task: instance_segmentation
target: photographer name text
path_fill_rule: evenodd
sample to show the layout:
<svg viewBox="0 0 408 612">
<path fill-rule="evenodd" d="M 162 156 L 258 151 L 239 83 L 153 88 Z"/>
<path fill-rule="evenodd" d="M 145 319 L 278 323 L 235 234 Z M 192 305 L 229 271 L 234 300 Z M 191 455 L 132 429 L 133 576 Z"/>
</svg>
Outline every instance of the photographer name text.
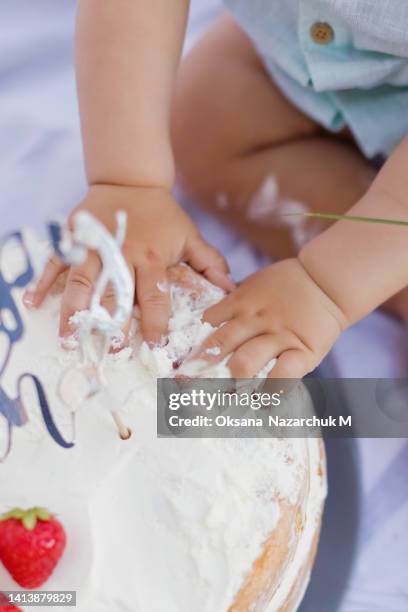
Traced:
<svg viewBox="0 0 408 612">
<path fill-rule="evenodd" d="M 316 416 L 304 417 L 299 418 L 268 415 L 266 420 L 259 417 L 241 417 L 237 418 L 226 415 L 219 415 L 213 418 L 208 416 L 201 415 L 197 415 L 193 417 L 184 417 L 174 414 L 169 417 L 168 422 L 171 427 L 191 427 L 195 428 L 218 427 L 238 427 L 242 428 L 255 427 L 263 427 L 267 426 L 271 427 L 312 428 L 352 427 L 352 420 L 351 416 L 343 417 L 344 416 L 335 417 L 331 416 L 322 418 Z"/>
</svg>

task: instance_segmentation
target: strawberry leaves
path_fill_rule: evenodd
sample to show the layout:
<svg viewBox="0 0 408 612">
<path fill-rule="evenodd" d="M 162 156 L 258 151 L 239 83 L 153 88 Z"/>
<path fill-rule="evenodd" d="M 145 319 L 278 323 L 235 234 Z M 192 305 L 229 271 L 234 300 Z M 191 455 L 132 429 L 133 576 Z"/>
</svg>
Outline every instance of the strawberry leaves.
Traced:
<svg viewBox="0 0 408 612">
<path fill-rule="evenodd" d="M 40 507 L 34 507 L 27 510 L 24 510 L 18 507 L 17 507 L 1 515 L 0 516 L 0 521 L 6 521 L 10 519 L 15 519 L 21 521 L 25 528 L 30 531 L 34 530 L 37 524 L 37 520 L 45 521 L 49 521 L 51 517 L 50 513 L 44 508 Z"/>
</svg>

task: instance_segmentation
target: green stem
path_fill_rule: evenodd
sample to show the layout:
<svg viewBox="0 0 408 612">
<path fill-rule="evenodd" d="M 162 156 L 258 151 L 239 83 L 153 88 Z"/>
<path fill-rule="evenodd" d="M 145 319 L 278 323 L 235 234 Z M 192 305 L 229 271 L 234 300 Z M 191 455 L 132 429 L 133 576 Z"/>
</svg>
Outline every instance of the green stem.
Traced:
<svg viewBox="0 0 408 612">
<path fill-rule="evenodd" d="M 309 212 L 307 213 L 292 213 L 282 214 L 283 217 L 288 216 L 300 216 L 320 219 L 331 220 L 345 220 L 357 222 L 367 222 L 372 223 L 393 225 L 404 226 L 408 226 L 408 221 L 396 220 L 374 217 L 370 217 L 347 215 L 340 215 L 332 213 L 315 213 Z"/>
</svg>

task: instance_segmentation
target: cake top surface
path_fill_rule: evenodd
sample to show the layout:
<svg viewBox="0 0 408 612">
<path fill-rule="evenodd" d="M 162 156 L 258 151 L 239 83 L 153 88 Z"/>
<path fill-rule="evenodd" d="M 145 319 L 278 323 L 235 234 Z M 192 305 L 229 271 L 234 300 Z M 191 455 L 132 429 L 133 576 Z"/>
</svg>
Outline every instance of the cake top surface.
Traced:
<svg viewBox="0 0 408 612">
<path fill-rule="evenodd" d="M 84 583 L 95 601 L 101 601 L 100 610 L 109 609 L 113 601 L 134 602 L 132 612 L 170 612 L 227 610 L 279 519 L 281 498 L 295 505 L 309 464 L 309 442 L 304 440 L 260 439 L 158 439 L 156 433 L 156 378 L 173 376 L 176 366 L 211 333 L 212 327 L 201 319 L 203 311 L 222 297 L 222 293 L 203 279 L 187 280 L 182 268 L 165 290 L 171 293 L 172 313 L 170 321 L 168 344 L 151 349 L 141 340 L 137 308 L 134 313 L 130 346 L 115 354 L 108 355 L 105 371 L 109 393 L 94 396 L 76 410 L 75 446 L 71 450 L 58 447 L 46 433 L 32 385 L 25 384 L 22 393 L 29 422 L 15 431 L 12 451 L 0 474 L 3 507 L 39 505 L 53 507 L 79 533 L 88 552 L 81 550 L 82 558 L 90 561 L 74 566 L 68 554 L 50 583 L 50 588 L 67 588 L 67 574 L 71 581 L 71 588 Z M 15 397 L 17 381 L 22 372 L 35 373 L 45 386 L 56 423 L 67 440 L 73 437 L 71 415 L 57 393 L 61 372 L 78 362 L 78 351 L 61 349 L 57 335 L 60 295 L 52 295 L 39 311 L 26 311 L 20 302 L 21 296 L 17 291 L 15 296 L 25 321 L 25 337 L 15 348 L 1 383 L 8 394 Z M 129 441 L 122 441 L 115 431 L 108 405 L 114 401 L 133 433 Z M 11 252 L 6 259 L 7 272 L 13 276 L 19 260 Z M 225 376 L 229 373 L 224 363 L 211 376 Z M 152 594 L 160 586 L 160 597 L 152 604 Z M 113 567 L 107 562 L 111 556 L 122 561 Z M 0 428 L 0 444 L 6 432 Z"/>
</svg>

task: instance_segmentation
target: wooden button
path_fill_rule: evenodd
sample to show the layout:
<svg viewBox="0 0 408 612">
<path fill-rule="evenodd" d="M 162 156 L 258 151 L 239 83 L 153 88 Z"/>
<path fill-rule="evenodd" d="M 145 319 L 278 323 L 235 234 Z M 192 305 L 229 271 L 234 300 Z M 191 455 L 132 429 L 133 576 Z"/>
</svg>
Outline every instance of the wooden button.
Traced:
<svg viewBox="0 0 408 612">
<path fill-rule="evenodd" d="M 332 42 L 334 38 L 334 31 L 330 24 L 323 22 L 316 22 L 311 26 L 310 33 L 312 40 L 317 44 L 326 45 Z"/>
</svg>

